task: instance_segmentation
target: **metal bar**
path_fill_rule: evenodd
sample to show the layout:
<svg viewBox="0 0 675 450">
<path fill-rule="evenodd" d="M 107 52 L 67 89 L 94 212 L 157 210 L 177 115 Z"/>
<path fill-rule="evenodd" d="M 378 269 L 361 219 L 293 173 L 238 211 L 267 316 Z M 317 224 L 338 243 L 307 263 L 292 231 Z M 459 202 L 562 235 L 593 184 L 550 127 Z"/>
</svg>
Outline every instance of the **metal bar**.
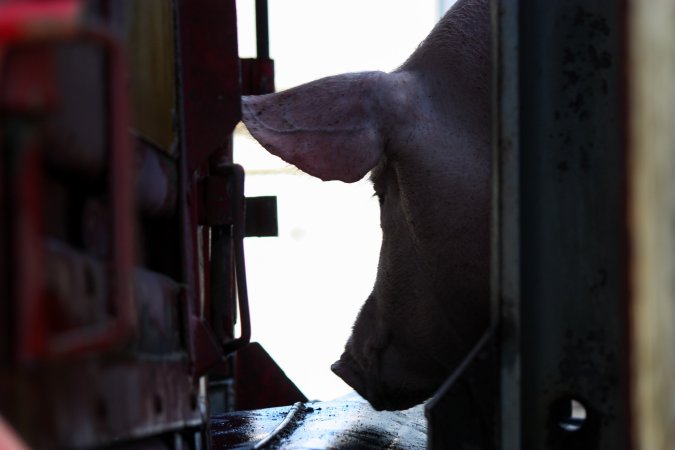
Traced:
<svg viewBox="0 0 675 450">
<path fill-rule="evenodd" d="M 233 226 L 234 250 L 238 307 L 240 318 L 240 336 L 225 345 L 225 354 L 235 351 L 250 342 L 251 332 L 251 323 L 250 318 L 244 253 L 245 221 L 244 172 L 243 167 L 234 164 L 232 174 L 234 178 L 234 195 L 233 216 L 234 222 Z"/>
<path fill-rule="evenodd" d="M 233 329 L 236 316 L 235 283 L 235 277 L 234 244 L 231 225 L 212 225 L 211 230 L 211 256 L 210 291 L 211 295 L 209 321 L 220 342 L 224 343 L 233 339 Z"/>
<path fill-rule="evenodd" d="M 500 361 L 500 404 L 497 422 L 499 429 L 500 447 L 505 450 L 521 450 L 521 408 L 520 395 L 521 391 L 520 342 L 520 243 L 519 214 L 519 129 L 518 26 L 518 0 L 496 0 L 492 2 L 493 31 L 493 94 L 493 137 L 494 148 L 493 167 L 492 251 L 491 284 L 493 315 L 499 321 Z"/>
<path fill-rule="evenodd" d="M 268 9 L 268 4 L 267 0 L 256 0 L 255 4 L 256 8 L 256 28 L 257 50 L 257 59 L 269 59 L 269 32 Z"/>
<path fill-rule="evenodd" d="M 532 0 L 521 0 L 519 12 L 519 119 L 520 239 L 522 400 L 522 449 L 625 449 L 629 447 L 627 389 L 628 377 L 624 344 L 626 337 L 626 229 L 624 196 L 625 156 L 621 130 L 624 114 L 622 77 L 623 57 L 624 9 L 613 0 L 575 0 L 545 3 Z M 504 261 L 503 264 L 515 264 L 519 261 Z"/>
</svg>

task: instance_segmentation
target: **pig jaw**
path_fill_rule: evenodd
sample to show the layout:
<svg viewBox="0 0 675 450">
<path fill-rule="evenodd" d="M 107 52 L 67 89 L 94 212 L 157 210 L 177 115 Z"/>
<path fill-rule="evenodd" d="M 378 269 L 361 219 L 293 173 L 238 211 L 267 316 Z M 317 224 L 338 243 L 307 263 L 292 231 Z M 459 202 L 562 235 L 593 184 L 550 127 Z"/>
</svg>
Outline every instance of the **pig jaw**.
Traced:
<svg viewBox="0 0 675 450">
<path fill-rule="evenodd" d="M 374 409 L 378 411 L 387 410 L 392 411 L 408 409 L 424 401 L 433 394 L 434 389 L 430 387 L 426 389 L 419 389 L 411 391 L 403 389 L 389 389 L 377 382 L 372 383 L 368 383 L 357 365 L 347 350 L 336 363 L 331 366 L 331 370 L 360 395 L 367 400 Z"/>
<path fill-rule="evenodd" d="M 446 368 L 429 355 L 424 348 L 409 347 L 410 339 L 393 330 L 382 317 L 376 295 L 372 294 L 367 300 L 361 310 L 354 326 L 353 332 L 346 345 L 345 350 L 339 360 L 331 366 L 332 371 L 369 402 L 375 410 L 400 410 L 409 408 L 418 404 L 430 397 L 446 375 Z"/>
</svg>

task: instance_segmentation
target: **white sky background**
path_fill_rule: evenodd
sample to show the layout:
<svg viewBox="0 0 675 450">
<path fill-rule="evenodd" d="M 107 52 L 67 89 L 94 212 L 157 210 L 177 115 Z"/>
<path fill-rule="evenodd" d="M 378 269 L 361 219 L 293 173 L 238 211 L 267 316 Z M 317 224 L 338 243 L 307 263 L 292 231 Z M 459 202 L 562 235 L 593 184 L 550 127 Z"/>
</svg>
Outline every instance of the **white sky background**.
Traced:
<svg viewBox="0 0 675 450">
<path fill-rule="evenodd" d="M 248 238 L 245 243 L 252 324 L 252 339 L 261 343 L 286 373 L 310 399 L 329 400 L 349 392 L 350 388 L 330 371 L 330 365 L 339 358 L 359 309 L 371 291 L 375 278 L 381 237 L 378 205 L 369 182 L 364 180 L 358 183 L 324 182 L 306 175 L 266 152 L 239 126 L 234 140 L 235 160 L 247 170 L 246 196 L 273 195 L 278 196 L 279 238 Z M 270 52 L 275 64 L 277 90 L 283 90 L 321 77 L 347 72 L 370 70 L 390 71 L 402 64 L 439 19 L 439 11 L 448 7 L 452 0 L 269 0 Z M 254 0 L 238 0 L 239 49 L 242 57 L 255 57 Z"/>
</svg>

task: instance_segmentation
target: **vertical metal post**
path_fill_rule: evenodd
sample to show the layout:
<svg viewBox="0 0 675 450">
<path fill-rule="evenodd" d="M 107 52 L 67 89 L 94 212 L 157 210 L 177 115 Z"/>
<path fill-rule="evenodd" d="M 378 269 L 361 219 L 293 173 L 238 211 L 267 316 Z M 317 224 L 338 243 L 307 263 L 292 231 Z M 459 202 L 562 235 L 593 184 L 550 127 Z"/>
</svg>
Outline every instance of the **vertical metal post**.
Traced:
<svg viewBox="0 0 675 450">
<path fill-rule="evenodd" d="M 493 28 L 493 131 L 494 135 L 492 235 L 492 295 L 493 315 L 499 320 L 500 352 L 500 403 L 498 408 L 502 413 L 497 416 L 501 449 L 521 449 L 520 354 L 520 269 L 519 187 L 519 122 L 518 31 L 519 0 L 494 0 L 491 8 Z"/>
<path fill-rule="evenodd" d="M 257 49 L 257 59 L 269 59 L 269 36 L 268 5 L 267 0 L 256 0 L 256 27 Z"/>
<path fill-rule="evenodd" d="M 626 329 L 627 293 L 625 175 L 623 77 L 624 3 L 607 0 L 549 2 L 521 0 L 518 13 L 518 53 L 519 169 L 520 260 L 501 261 L 501 266 L 519 265 L 520 274 L 521 439 L 519 449 L 625 449 L 629 447 L 628 425 Z M 503 321 L 505 333 L 512 323 Z"/>
</svg>

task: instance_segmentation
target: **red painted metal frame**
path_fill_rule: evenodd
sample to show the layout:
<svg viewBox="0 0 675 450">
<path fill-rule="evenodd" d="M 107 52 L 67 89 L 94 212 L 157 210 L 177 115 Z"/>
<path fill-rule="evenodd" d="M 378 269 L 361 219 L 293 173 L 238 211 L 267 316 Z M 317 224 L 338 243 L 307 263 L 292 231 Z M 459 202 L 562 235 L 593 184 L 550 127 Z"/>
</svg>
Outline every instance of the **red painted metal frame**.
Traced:
<svg viewBox="0 0 675 450">
<path fill-rule="evenodd" d="M 67 32 L 62 35 L 48 34 L 49 43 L 83 41 L 96 43 L 106 50 L 109 60 L 108 64 L 111 90 L 109 97 L 111 124 L 109 131 L 110 138 L 108 191 L 112 202 L 112 255 L 109 275 L 114 316 L 102 323 L 50 336 L 44 328 L 43 307 L 44 297 L 41 293 L 43 260 L 41 246 L 42 233 L 39 227 L 40 217 L 24 216 L 27 223 L 17 223 L 14 231 L 18 237 L 17 257 L 24 262 L 20 266 L 19 278 L 23 278 L 18 284 L 22 290 L 19 294 L 19 329 L 18 358 L 23 361 L 31 361 L 41 358 L 107 349 L 125 342 L 134 332 L 136 325 L 134 301 L 131 294 L 133 186 L 131 144 L 128 134 L 129 115 L 126 91 L 126 77 L 127 71 L 123 48 L 115 38 L 103 30 L 80 29 L 76 31 L 63 27 Z M 39 156 L 36 151 L 19 170 L 29 176 L 18 176 L 20 184 L 16 190 L 19 205 L 41 205 L 39 176 L 40 168 Z M 0 36 L 6 37 L 0 44 L 0 49 L 19 48 L 28 41 L 33 45 L 46 39 L 44 34 L 17 33 L 10 27 L 5 27 L 5 31 L 0 31 Z M 51 7 L 44 11 L 34 6 L 30 11 L 36 14 L 36 23 L 31 23 L 29 14 L 21 15 L 24 21 L 22 30 L 40 26 L 43 15 L 50 13 Z M 12 104 L 2 105 L 18 107 L 24 106 L 19 99 Z M 39 75 L 47 79 L 54 76 L 51 71 Z M 7 82 L 0 72 L 0 87 Z M 68 2 L 71 15 L 78 11 Z M 39 208 L 28 208 L 38 214 Z M 0 17 L 5 11 L 0 6 Z M 1 62 L 0 68 L 7 68 Z"/>
<path fill-rule="evenodd" d="M 127 71 L 123 49 L 115 39 L 107 33 L 89 30 L 80 32 L 75 37 L 95 41 L 106 48 L 109 56 L 110 80 L 111 91 L 108 99 L 111 113 L 111 127 L 109 131 L 112 144 L 110 149 L 109 160 L 110 173 L 108 187 L 112 202 L 113 233 L 111 282 L 113 301 L 115 308 L 115 318 L 94 329 L 83 329 L 59 336 L 52 339 L 54 343 L 50 350 L 53 355 L 99 349 L 106 349 L 124 342 L 134 333 L 136 326 L 136 316 L 133 297 L 131 293 L 132 244 L 133 188 L 131 141 L 128 135 L 129 117 L 128 97 L 126 93 L 126 75 Z"/>
<path fill-rule="evenodd" d="M 43 39 L 51 37 L 62 37 L 76 30 L 83 8 L 83 0 L 55 0 L 36 2 L 9 0 L 0 5 L 0 42 L 4 43 L 37 39 Z"/>
<path fill-rule="evenodd" d="M 240 100 L 239 71 L 231 68 L 239 66 L 237 43 L 236 9 L 234 0 L 215 2 L 207 0 L 177 0 L 178 73 L 180 88 L 178 98 L 180 106 L 181 166 L 179 189 L 186 206 L 181 209 L 184 273 L 186 284 L 195 288 L 186 295 L 186 315 L 189 334 L 195 338 L 189 342 L 194 376 L 200 375 L 221 362 L 224 352 L 207 321 L 212 301 L 226 302 L 233 300 L 228 298 L 214 299 L 210 291 L 211 241 L 207 225 L 199 226 L 200 212 L 200 198 L 199 183 L 202 178 L 209 176 L 211 169 L 210 158 L 216 167 L 232 163 L 231 134 L 240 118 Z"/>
</svg>

